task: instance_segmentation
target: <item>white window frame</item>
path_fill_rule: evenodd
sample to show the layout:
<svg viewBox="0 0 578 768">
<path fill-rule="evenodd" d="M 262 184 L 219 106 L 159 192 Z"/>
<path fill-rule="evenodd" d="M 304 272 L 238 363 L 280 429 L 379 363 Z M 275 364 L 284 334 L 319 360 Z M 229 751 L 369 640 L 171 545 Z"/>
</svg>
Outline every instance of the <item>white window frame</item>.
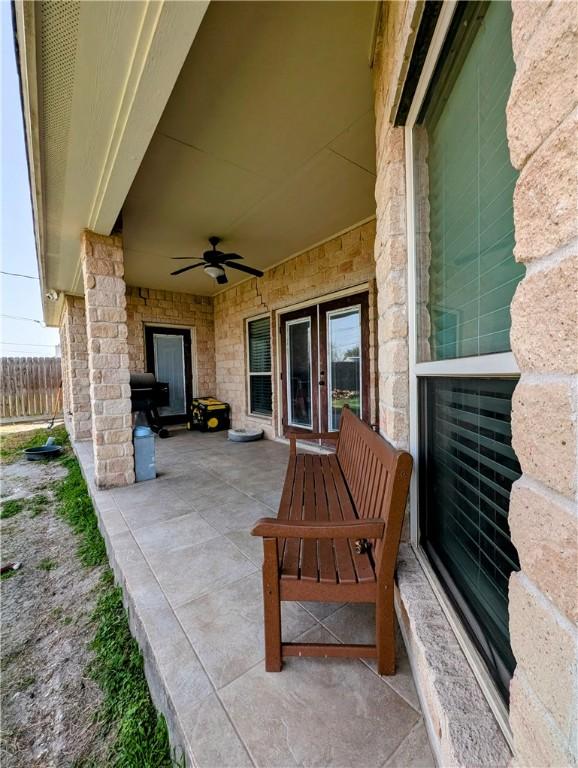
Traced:
<svg viewBox="0 0 578 768">
<path fill-rule="evenodd" d="M 272 365 L 270 371 L 254 372 L 251 371 L 250 340 L 249 333 L 249 324 L 254 321 L 265 319 L 269 319 L 269 332 L 270 354 L 271 364 L 273 359 L 272 348 L 272 319 L 269 312 L 246 319 L 245 327 L 247 356 L 247 414 L 252 417 L 268 421 L 272 421 L 273 417 L 273 376 Z M 251 409 L 251 376 L 264 376 L 269 375 L 271 382 L 271 414 L 267 415 L 253 412 Z"/>
<path fill-rule="evenodd" d="M 286 348 L 286 369 L 287 373 L 285 387 L 286 385 L 287 409 L 287 418 L 288 426 L 292 426 L 313 431 L 313 402 L 312 397 L 313 387 L 312 376 L 313 368 L 311 336 L 312 328 L 311 317 L 305 317 L 292 320 L 286 322 L 286 331 L 287 335 Z M 289 332 L 288 329 L 292 326 L 306 324 L 308 333 L 308 346 L 309 366 L 310 370 L 309 393 L 311 412 L 311 417 L 309 425 L 294 423 L 292 417 L 291 381 L 290 352 Z"/>
<path fill-rule="evenodd" d="M 414 163 L 413 129 L 448 33 L 457 4 L 456 0 L 447 0 L 443 4 L 417 86 L 405 125 L 406 190 L 408 274 L 409 421 L 410 427 L 410 451 L 414 459 L 414 470 L 412 474 L 410 490 L 410 521 L 411 543 L 416 554 L 496 719 L 512 750 L 513 742 L 508 711 L 480 655 L 419 543 L 420 538 L 418 500 L 419 478 L 419 421 L 418 378 L 423 377 L 445 376 L 460 377 L 518 377 L 520 372 L 512 352 L 429 362 L 417 362 L 417 261 L 415 232 Z"/>
<path fill-rule="evenodd" d="M 357 311 L 359 319 L 360 336 L 359 347 L 359 363 L 360 379 L 359 386 L 360 414 L 363 414 L 363 384 L 362 380 L 363 372 L 363 353 L 361 337 L 362 333 L 362 329 L 361 325 L 362 321 L 361 304 L 358 304 L 333 310 L 326 311 L 326 338 L 327 358 L 326 362 L 327 376 L 327 417 L 328 431 L 333 432 L 338 432 L 339 428 L 336 429 L 332 427 L 332 376 L 331 355 L 330 332 L 330 321 L 332 317 L 336 317 L 343 314 L 348 314 L 353 311 Z"/>
</svg>

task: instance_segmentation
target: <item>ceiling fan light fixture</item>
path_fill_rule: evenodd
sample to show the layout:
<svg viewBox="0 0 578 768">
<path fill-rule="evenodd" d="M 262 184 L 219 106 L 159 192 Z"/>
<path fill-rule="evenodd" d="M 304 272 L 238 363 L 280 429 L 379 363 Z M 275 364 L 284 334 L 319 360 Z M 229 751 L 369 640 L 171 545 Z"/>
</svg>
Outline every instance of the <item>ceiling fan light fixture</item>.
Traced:
<svg viewBox="0 0 578 768">
<path fill-rule="evenodd" d="M 224 269 L 220 268 L 222 267 L 208 265 L 208 266 L 204 267 L 204 272 L 210 276 L 215 279 L 225 274 Z"/>
</svg>

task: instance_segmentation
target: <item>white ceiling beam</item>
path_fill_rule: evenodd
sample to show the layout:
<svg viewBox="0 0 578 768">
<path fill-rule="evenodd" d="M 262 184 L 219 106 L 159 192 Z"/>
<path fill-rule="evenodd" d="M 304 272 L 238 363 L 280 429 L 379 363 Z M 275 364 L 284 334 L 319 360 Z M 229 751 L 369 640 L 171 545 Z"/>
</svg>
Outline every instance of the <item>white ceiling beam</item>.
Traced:
<svg viewBox="0 0 578 768">
<path fill-rule="evenodd" d="M 174 85 L 209 4 L 209 0 L 198 0 L 187 2 L 151 0 L 147 2 L 129 70 L 126 76 L 115 122 L 88 220 L 88 227 L 97 232 L 109 234 L 113 226 L 171 93 Z"/>
</svg>

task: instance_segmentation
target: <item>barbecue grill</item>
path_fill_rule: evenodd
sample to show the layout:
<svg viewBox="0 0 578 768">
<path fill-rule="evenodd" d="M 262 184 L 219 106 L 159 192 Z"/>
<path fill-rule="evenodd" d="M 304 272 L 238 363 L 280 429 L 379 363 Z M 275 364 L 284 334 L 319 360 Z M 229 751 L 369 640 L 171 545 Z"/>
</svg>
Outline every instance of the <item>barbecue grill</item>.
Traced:
<svg viewBox="0 0 578 768">
<path fill-rule="evenodd" d="M 141 412 L 146 415 L 148 426 L 162 438 L 169 437 L 169 432 L 162 427 L 158 408 L 169 405 L 169 384 L 157 382 L 153 373 L 130 373 L 131 405 L 132 412 Z"/>
</svg>

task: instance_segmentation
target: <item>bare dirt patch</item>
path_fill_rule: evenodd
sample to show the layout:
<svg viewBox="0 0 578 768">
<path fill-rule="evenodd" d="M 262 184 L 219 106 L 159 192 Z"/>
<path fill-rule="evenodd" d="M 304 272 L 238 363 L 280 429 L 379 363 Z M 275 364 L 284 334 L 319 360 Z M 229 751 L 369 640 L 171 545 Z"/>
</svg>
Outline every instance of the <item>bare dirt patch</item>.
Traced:
<svg viewBox="0 0 578 768">
<path fill-rule="evenodd" d="M 78 540 L 67 524 L 55 514 L 54 484 L 66 474 L 66 469 L 58 462 L 29 462 L 18 458 L 14 463 L 2 466 L 1 502 L 21 500 L 19 512 L 0 520 L 2 562 L 21 561 L 22 569 L 3 576 L 1 584 L 2 617 L 1 646 L 2 684 L 1 688 L 2 724 L 1 763 L 6 768 L 69 766 L 80 765 L 89 754 L 91 765 L 105 764 L 110 736 L 104 738 L 95 717 L 103 700 L 100 688 L 86 674 L 91 658 L 90 643 L 94 635 L 94 627 L 90 618 L 98 598 L 103 567 L 84 567 L 77 557 Z"/>
</svg>

